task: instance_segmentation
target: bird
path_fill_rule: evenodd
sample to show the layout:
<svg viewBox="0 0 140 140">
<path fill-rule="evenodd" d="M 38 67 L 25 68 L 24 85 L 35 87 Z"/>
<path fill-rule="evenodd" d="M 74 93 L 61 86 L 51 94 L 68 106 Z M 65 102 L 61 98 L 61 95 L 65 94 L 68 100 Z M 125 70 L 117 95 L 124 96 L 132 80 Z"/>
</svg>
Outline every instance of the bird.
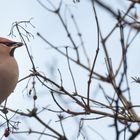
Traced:
<svg viewBox="0 0 140 140">
<path fill-rule="evenodd" d="M 23 46 L 23 43 L 21 42 L 16 42 L 6 38 L 0 37 L 0 105 L 3 101 L 7 100 L 8 97 L 14 90 L 18 81 L 19 74 L 19 70 L 17 62 L 15 58 L 14 57 L 14 52 L 16 48 Z"/>
</svg>

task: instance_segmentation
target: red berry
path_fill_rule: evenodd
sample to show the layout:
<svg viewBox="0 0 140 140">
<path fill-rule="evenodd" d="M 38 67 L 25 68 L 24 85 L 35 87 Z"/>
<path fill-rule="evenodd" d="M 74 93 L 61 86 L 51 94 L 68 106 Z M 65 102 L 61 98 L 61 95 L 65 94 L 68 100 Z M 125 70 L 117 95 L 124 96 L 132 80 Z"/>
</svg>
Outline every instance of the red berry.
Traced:
<svg viewBox="0 0 140 140">
<path fill-rule="evenodd" d="M 4 136 L 7 137 L 10 135 L 10 130 L 9 129 L 5 129 Z"/>
</svg>

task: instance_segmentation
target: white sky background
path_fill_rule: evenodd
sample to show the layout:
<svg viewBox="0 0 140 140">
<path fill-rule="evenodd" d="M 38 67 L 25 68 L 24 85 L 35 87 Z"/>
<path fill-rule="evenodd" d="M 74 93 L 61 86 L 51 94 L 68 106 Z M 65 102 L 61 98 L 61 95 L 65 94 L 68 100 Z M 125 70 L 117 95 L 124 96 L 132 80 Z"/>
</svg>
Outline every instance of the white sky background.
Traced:
<svg viewBox="0 0 140 140">
<path fill-rule="evenodd" d="M 73 84 L 70 76 L 67 71 L 68 71 L 67 62 L 63 57 L 58 56 L 56 52 L 45 48 L 49 47 L 40 39 L 36 35 L 37 30 L 52 43 L 55 45 L 66 45 L 68 42 L 68 40 L 62 26 L 59 22 L 58 18 L 54 15 L 44 10 L 36 1 L 32 0 L 13 0 L 11 1 L 7 0 L 3 0 L 0 4 L 0 18 L 1 20 L 0 25 L 1 37 L 8 37 L 12 23 L 16 21 L 27 20 L 33 17 L 32 24 L 37 28 L 28 28 L 33 34 L 35 38 L 30 40 L 28 43 L 29 48 L 33 55 L 35 63 L 39 70 L 49 74 L 49 67 L 56 64 L 56 74 L 58 78 L 57 68 L 60 69 L 63 76 L 63 80 L 69 82 L 64 82 L 65 86 L 71 91 L 73 91 Z M 89 2 L 86 2 L 86 0 L 80 0 L 82 2 L 75 4 L 66 0 L 64 1 L 69 4 L 72 10 L 75 14 L 77 22 L 82 33 L 90 58 L 93 59 L 96 49 L 97 42 L 96 27 L 95 20 Z M 32 108 L 32 100 L 28 99 L 26 92 L 22 92 L 27 82 L 26 80 L 25 82 L 19 83 L 15 91 L 8 100 L 8 106 L 16 109 L 20 108 L 24 110 L 28 108 Z M 24 47 L 17 49 L 15 55 L 19 65 L 20 73 L 20 78 L 26 76 L 31 68 L 30 62 L 26 51 Z M 134 45 L 134 49 L 130 49 L 130 55 L 133 56 L 129 58 L 130 65 L 129 69 L 130 75 L 129 80 L 132 81 L 130 76 L 139 76 L 140 72 L 138 68 L 139 64 L 139 54 L 140 50 L 138 45 L 139 41 L 139 37 Z M 97 120 L 93 121 L 92 127 L 98 132 L 100 132 L 106 140 L 112 140 L 114 135 L 114 129 L 112 128 L 109 129 L 107 125 L 110 119 L 106 119 L 106 123 L 100 124 L 104 120 Z M 111 29 L 115 22 L 111 17 L 102 10 L 98 10 L 99 18 L 102 31 L 104 36 Z M 87 73 L 83 70 L 79 71 L 79 69 L 74 66 L 73 72 L 77 79 L 77 83 L 78 91 L 81 92 L 86 93 Z M 116 38 L 116 34 L 114 34 L 112 38 L 113 39 L 110 46 L 110 52 L 111 50 L 113 64 L 117 66 L 116 60 L 119 55 L 119 47 L 118 52 L 116 48 L 119 44 L 119 39 Z M 103 55 L 103 51 L 101 47 L 99 54 L 100 59 L 98 60 L 97 67 L 94 69 L 104 74 L 106 73 L 105 66 L 104 57 L 100 57 Z M 40 95 L 41 100 L 38 101 L 38 105 L 39 104 L 45 105 L 52 104 L 52 100 L 47 100 L 46 96 L 44 96 L 45 90 L 38 84 L 38 91 Z M 89 129 L 88 130 L 90 133 L 89 137 L 99 140 L 102 140 L 98 135 Z M 140 89 L 137 85 L 133 84 L 133 88 L 134 94 Z M 77 124 L 74 124 L 68 128 L 66 132 L 72 131 L 76 131 L 73 126 Z M 132 98 L 136 103 L 134 104 L 139 104 L 139 98 L 135 99 L 135 95 L 133 95 L 132 94 Z M 8 139 L 18 139 L 18 137 L 11 135 Z M 32 136 L 24 137 L 28 140 L 34 137 Z M 43 129 L 34 122 L 35 127 Z M 65 123 L 71 124 L 71 120 L 67 120 Z M 92 88 L 93 94 L 96 89 L 96 86 Z M 101 96 L 93 95 L 100 100 Z M 49 114 L 50 115 L 57 120 L 56 116 L 54 117 L 53 114 Z M 16 40 L 19 40 L 18 35 L 17 38 L 13 38 Z M 55 76 L 50 78 L 58 79 Z M 34 125 L 31 122 L 28 126 Z M 114 4 L 115 0 L 112 0 L 112 4 Z M 72 32 L 74 28 L 70 26 Z M 83 139 L 80 136 L 78 140 Z M 46 123 L 50 120 L 46 119 Z M 24 139 L 21 135 L 20 139 Z M 91 124 L 91 122 L 86 124 L 88 125 Z M 68 22 L 71 26 L 73 24 Z M 48 115 L 48 114 L 44 114 L 44 116 Z M 69 138 L 73 139 L 72 137 Z"/>
</svg>

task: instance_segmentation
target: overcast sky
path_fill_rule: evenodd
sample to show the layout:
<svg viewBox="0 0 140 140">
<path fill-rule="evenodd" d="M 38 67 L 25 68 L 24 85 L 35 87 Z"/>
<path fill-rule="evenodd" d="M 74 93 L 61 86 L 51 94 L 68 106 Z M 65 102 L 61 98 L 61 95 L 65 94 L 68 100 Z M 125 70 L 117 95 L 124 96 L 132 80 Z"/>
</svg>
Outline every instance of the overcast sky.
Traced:
<svg viewBox="0 0 140 140">
<path fill-rule="evenodd" d="M 31 18 L 33 18 L 31 22 L 36 28 L 29 27 L 29 31 L 31 31 L 35 38 L 30 40 L 28 44 L 30 50 L 33 55 L 35 63 L 38 68 L 43 71 L 47 66 L 51 66 L 51 63 L 55 61 L 57 66 L 62 70 L 60 71 L 65 73 L 63 76 L 64 80 L 68 80 L 71 78 L 67 76 L 66 68 L 64 69 L 66 62 L 64 59 L 59 57 L 56 52 L 52 52 L 46 49 L 46 44 L 41 41 L 36 35 L 36 32 L 39 32 L 46 37 L 50 41 L 56 45 L 64 45 L 63 43 L 67 44 L 67 39 L 64 37 L 66 36 L 62 26 L 55 15 L 50 13 L 46 11 L 39 5 L 37 1 L 33 0 L 3 0 L 0 4 L 0 20 L 1 18 L 0 25 L 0 37 L 8 37 L 9 32 L 13 22 L 18 21 L 28 20 Z M 75 15 L 81 31 L 83 35 L 85 43 L 88 49 L 88 54 L 92 60 L 94 54 L 96 50 L 96 27 L 95 21 L 93 17 L 93 13 L 89 3 L 85 0 L 84 0 L 79 3 L 75 4 L 71 1 L 66 0 L 65 3 L 68 3 Z M 23 47 L 16 50 L 15 55 L 19 65 L 20 73 L 20 78 L 22 78 L 28 74 L 30 69 L 31 69 L 31 65 L 26 51 L 23 45 Z M 24 94 L 23 90 L 27 81 L 23 82 L 24 83 L 19 83 L 15 91 L 9 99 L 8 105 L 18 109 L 23 106 L 22 102 L 25 103 L 27 99 L 26 95 Z M 104 34 L 114 25 L 115 21 L 108 15 L 104 11 L 100 10 L 98 12 L 100 21 L 102 20 L 101 24 Z M 140 66 L 138 62 L 138 55 L 134 56 L 136 57 L 132 57 L 128 60 L 133 63 L 133 67 L 130 67 L 130 73 L 134 76 L 138 76 L 140 73 L 136 66 Z M 105 131 L 106 124 L 102 125 L 102 130 L 99 125 L 93 123 L 97 129 L 99 128 L 101 133 L 106 133 L 108 134 L 104 137 L 108 140 L 112 140 L 111 133 L 115 133 L 111 130 L 109 133 Z M 78 75 L 77 80 L 81 82 L 78 86 L 85 85 L 86 75 L 84 78 L 83 73 L 76 70 L 73 74 Z M 97 71 L 99 70 L 105 74 L 105 72 L 101 71 L 103 67 L 105 67 L 104 59 L 100 59 L 102 60 L 98 60 L 99 63 L 96 69 Z M 112 57 L 117 58 L 119 55 L 119 51 L 116 51 L 116 49 L 112 49 L 112 53 Z M 112 47 L 115 41 L 115 46 L 118 42 L 114 34 L 114 38 L 112 41 Z M 138 47 L 134 45 L 136 48 L 136 52 L 129 51 L 131 55 L 138 53 Z M 73 85 L 69 83 L 65 83 L 67 88 L 71 88 Z M 93 133 L 95 139 L 102 140 L 99 136 Z M 24 104 L 27 108 L 33 103 Z M 79 92 L 87 91 L 81 87 Z M 114 66 L 116 63 L 116 59 L 112 59 Z M 13 40 L 20 40 L 19 35 Z M 102 48 L 99 55 L 103 55 Z M 39 86 L 40 92 L 44 91 L 40 87 Z M 105 20 L 110 22 L 105 24 Z M 140 41 L 137 39 L 136 44 Z M 136 91 L 136 87 L 132 90 Z M 82 75 L 82 81 L 80 75 Z M 83 79 L 83 84 L 82 82 Z"/>
</svg>

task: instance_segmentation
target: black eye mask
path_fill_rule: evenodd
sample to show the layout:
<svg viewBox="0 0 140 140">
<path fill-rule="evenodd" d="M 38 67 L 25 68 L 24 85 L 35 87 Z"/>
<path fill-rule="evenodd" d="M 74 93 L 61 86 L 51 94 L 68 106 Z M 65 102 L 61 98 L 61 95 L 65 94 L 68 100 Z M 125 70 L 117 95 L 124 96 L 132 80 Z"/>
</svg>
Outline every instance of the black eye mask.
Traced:
<svg viewBox="0 0 140 140">
<path fill-rule="evenodd" d="M 10 47 L 14 46 L 19 47 L 23 45 L 23 43 L 19 42 L 0 42 L 0 43 L 4 44 L 9 47 Z"/>
<path fill-rule="evenodd" d="M 5 42 L 2 44 L 4 44 L 9 47 L 11 47 L 15 45 L 17 43 L 15 42 Z"/>
</svg>

